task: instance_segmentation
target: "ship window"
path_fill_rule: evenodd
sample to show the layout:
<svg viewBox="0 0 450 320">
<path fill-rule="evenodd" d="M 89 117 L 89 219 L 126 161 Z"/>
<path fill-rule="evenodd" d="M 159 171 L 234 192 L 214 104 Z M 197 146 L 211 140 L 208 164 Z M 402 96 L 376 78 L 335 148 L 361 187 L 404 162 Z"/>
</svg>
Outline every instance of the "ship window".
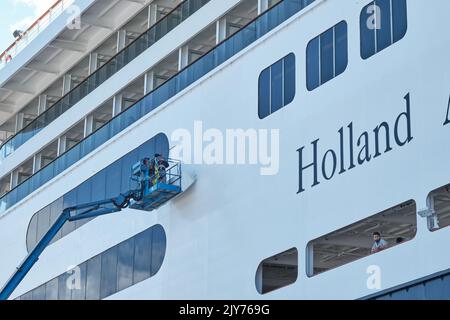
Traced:
<svg viewBox="0 0 450 320">
<path fill-rule="evenodd" d="M 102 260 L 101 265 L 102 265 L 100 291 L 100 299 L 102 299 L 116 292 L 117 292 L 117 247 L 114 247 L 101 254 L 102 258 L 100 259 Z"/>
<path fill-rule="evenodd" d="M 158 272 L 162 265 L 164 259 L 165 251 L 166 236 L 164 230 L 161 228 L 156 228 L 152 230 L 152 236 L 151 269 L 151 276 L 154 276 Z"/>
<path fill-rule="evenodd" d="M 92 179 L 88 179 L 88 180 L 84 182 L 77 188 L 76 197 L 76 203 L 74 203 L 74 205 L 79 204 L 88 203 L 92 201 L 91 197 L 93 192 L 92 185 Z M 83 220 L 76 221 L 75 224 L 75 229 L 79 228 L 90 220 L 86 219 L 81 219 Z"/>
<path fill-rule="evenodd" d="M 291 53 L 271 66 L 262 71 L 259 78 L 258 110 L 259 118 L 263 119 L 292 102 L 295 96 L 295 85 L 296 81 L 295 76 L 295 55 Z"/>
<path fill-rule="evenodd" d="M 431 203 L 431 208 L 434 209 L 434 215 L 428 218 L 429 221 L 428 224 L 430 231 L 434 231 L 450 226 L 450 184 L 446 186 L 436 190 L 431 193 L 428 199 Z"/>
<path fill-rule="evenodd" d="M 71 300 L 71 288 L 69 285 L 69 280 L 70 274 L 66 272 L 58 277 L 58 300 Z M 44 300 L 46 299 L 41 299 Z"/>
<path fill-rule="evenodd" d="M 87 261 L 87 269 L 86 292 L 86 300 L 99 300 L 100 296 L 100 285 L 101 263 L 101 255 L 94 257 Z"/>
<path fill-rule="evenodd" d="M 262 261 L 258 267 L 255 280 L 257 291 L 261 294 L 265 294 L 289 285 L 296 282 L 298 275 L 298 252 L 296 248 L 293 248 L 282 253 L 273 256 Z"/>
<path fill-rule="evenodd" d="M 152 230 L 149 230 L 136 237 L 135 241 L 134 254 L 134 265 L 133 284 L 137 283 L 149 277 L 151 273 L 151 252 L 152 234 Z"/>
<path fill-rule="evenodd" d="M 409 241 L 415 237 L 417 228 L 416 209 L 415 201 L 411 200 L 389 209 L 370 217 L 311 241 L 307 247 L 307 275 L 311 277 L 349 263 L 382 250 L 386 250 L 405 242 Z M 385 245 L 378 250 L 373 251 L 373 247 L 375 243 L 373 239 L 376 232 L 380 233 L 382 241 L 378 243 Z"/>
<path fill-rule="evenodd" d="M 122 243 L 118 247 L 118 263 L 117 270 L 118 276 L 117 283 L 119 291 L 132 286 L 133 282 L 133 269 L 134 263 L 133 265 L 134 257 L 134 237 Z"/>
<path fill-rule="evenodd" d="M 0 179 L 0 196 L 2 196 L 10 191 L 10 187 L 11 177 L 12 176 L 8 175 Z"/>
<path fill-rule="evenodd" d="M 79 267 L 68 273 L 73 275 L 72 276 L 72 281 L 69 281 L 69 285 L 70 283 L 72 287 L 72 294 L 71 299 L 74 300 L 85 300 L 86 298 L 86 279 L 87 263 L 82 263 Z M 50 300 L 47 296 L 45 300 Z"/>
<path fill-rule="evenodd" d="M 58 298 L 58 278 L 56 278 L 46 283 L 46 300 L 57 300 Z"/>
<path fill-rule="evenodd" d="M 166 251 L 166 235 L 162 225 L 156 225 L 148 229 L 94 257 L 33 290 L 19 297 L 18 300 L 56 300 L 96 300 L 105 298 L 137 283 L 148 279 L 156 274 L 162 266 Z"/>
<path fill-rule="evenodd" d="M 32 300 L 45 300 L 46 293 L 46 289 L 45 285 L 43 285 L 37 288 L 32 291 Z"/>
<path fill-rule="evenodd" d="M 407 7 L 406 0 L 376 0 L 364 7 L 361 13 L 360 18 L 361 48 L 361 58 L 366 59 L 385 49 L 394 43 L 402 39 L 405 35 L 407 31 Z"/>
<path fill-rule="evenodd" d="M 310 41 L 307 47 L 307 87 L 309 91 L 313 90 L 341 74 L 345 71 L 348 63 L 348 50 L 347 27 L 347 23 L 343 21 Z"/>
</svg>

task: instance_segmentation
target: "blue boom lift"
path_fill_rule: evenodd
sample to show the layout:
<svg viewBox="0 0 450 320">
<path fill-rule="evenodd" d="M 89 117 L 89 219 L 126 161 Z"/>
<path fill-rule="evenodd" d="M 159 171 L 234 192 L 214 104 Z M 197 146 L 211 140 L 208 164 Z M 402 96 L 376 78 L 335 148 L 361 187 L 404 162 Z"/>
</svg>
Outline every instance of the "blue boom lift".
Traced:
<svg viewBox="0 0 450 320">
<path fill-rule="evenodd" d="M 61 214 L 18 268 L 0 292 L 0 300 L 7 300 L 37 261 L 42 253 L 66 222 L 70 222 L 115 213 L 127 208 L 149 211 L 155 210 L 182 192 L 181 183 L 181 163 L 174 160 L 162 160 L 145 158 L 137 163 L 132 168 L 132 175 L 131 180 L 137 182 L 137 188 L 129 191 L 114 198 L 80 205 L 64 209 Z"/>
</svg>

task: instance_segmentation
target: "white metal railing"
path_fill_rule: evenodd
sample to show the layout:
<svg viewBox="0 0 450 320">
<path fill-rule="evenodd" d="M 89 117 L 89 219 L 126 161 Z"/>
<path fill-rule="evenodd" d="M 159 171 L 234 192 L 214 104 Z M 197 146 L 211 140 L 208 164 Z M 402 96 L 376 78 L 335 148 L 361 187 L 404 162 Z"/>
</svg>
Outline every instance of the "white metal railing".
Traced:
<svg viewBox="0 0 450 320">
<path fill-rule="evenodd" d="M 67 8 L 75 1 L 73 0 L 58 0 L 43 14 L 25 31 L 0 55 L 0 69 L 2 69 L 21 51 L 42 31 L 63 12 Z"/>
</svg>

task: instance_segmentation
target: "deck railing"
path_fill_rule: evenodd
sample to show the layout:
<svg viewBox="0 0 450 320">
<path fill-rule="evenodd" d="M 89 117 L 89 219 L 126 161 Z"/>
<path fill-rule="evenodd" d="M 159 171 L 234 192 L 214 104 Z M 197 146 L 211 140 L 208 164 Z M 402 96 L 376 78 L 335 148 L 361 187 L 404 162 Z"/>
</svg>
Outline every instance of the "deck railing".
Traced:
<svg viewBox="0 0 450 320">
<path fill-rule="evenodd" d="M 16 39 L 0 56 L 0 70 L 4 68 L 8 63 L 34 39 L 53 21 L 65 11 L 75 0 L 58 0 L 44 13 L 25 31 L 19 36 Z"/>
</svg>

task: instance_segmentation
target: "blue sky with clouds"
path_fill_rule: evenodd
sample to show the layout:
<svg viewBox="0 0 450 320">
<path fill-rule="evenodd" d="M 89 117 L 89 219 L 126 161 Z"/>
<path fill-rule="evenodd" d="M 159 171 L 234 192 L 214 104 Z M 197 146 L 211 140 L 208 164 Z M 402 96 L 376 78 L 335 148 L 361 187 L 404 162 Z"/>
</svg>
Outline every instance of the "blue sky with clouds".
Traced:
<svg viewBox="0 0 450 320">
<path fill-rule="evenodd" d="M 2 0 L 0 3 L 0 26 L 1 30 L 0 35 L 0 52 L 2 52 L 15 40 L 12 34 L 14 30 L 18 29 L 25 30 L 30 26 L 35 19 L 49 8 L 57 0 Z"/>
</svg>

